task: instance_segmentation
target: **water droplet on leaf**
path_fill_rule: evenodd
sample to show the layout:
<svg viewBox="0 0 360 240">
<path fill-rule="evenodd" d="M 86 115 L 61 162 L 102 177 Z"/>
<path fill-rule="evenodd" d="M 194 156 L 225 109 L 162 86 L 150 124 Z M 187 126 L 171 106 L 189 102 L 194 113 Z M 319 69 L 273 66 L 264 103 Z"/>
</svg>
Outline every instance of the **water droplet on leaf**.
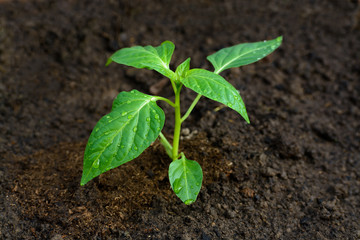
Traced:
<svg viewBox="0 0 360 240">
<path fill-rule="evenodd" d="M 157 113 L 155 116 L 155 119 L 159 119 L 159 115 Z"/>
<path fill-rule="evenodd" d="M 124 116 L 128 113 L 126 112 L 124 112 L 120 115 L 123 116 Z"/>
<path fill-rule="evenodd" d="M 181 191 L 182 187 L 181 182 L 180 184 L 180 180 L 179 178 L 175 180 L 173 185 L 173 189 L 175 193 L 176 194 L 177 194 Z"/>
<path fill-rule="evenodd" d="M 189 199 L 184 202 L 186 205 L 189 205 L 193 203 L 195 201 L 193 199 Z"/>
<path fill-rule="evenodd" d="M 132 115 L 128 115 L 128 119 L 132 119 L 134 117 Z"/>
<path fill-rule="evenodd" d="M 177 194 L 181 191 L 182 187 L 183 186 L 178 185 L 180 186 L 176 186 L 174 190 L 175 193 Z"/>
<path fill-rule="evenodd" d="M 100 161 L 98 158 L 93 164 L 94 169 L 95 168 L 99 168 L 100 162 Z"/>
<path fill-rule="evenodd" d="M 147 117 L 146 120 L 148 122 L 150 122 L 150 117 Z"/>
<path fill-rule="evenodd" d="M 137 131 L 137 127 L 134 127 L 133 130 L 135 133 Z"/>
</svg>

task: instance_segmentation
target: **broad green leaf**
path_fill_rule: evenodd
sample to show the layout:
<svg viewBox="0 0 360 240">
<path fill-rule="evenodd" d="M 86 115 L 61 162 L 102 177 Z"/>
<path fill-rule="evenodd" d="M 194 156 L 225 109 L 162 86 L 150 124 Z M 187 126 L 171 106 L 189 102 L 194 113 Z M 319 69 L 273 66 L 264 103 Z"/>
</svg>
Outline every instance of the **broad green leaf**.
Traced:
<svg viewBox="0 0 360 240">
<path fill-rule="evenodd" d="M 184 203 L 188 205 L 196 201 L 197 196 L 201 188 L 203 176 L 202 170 L 200 165 L 195 161 L 186 159 L 186 158 L 183 154 L 181 158 L 172 162 L 169 167 L 169 179 L 171 186 L 175 193 Z"/>
<path fill-rule="evenodd" d="M 277 38 L 269 41 L 258 42 L 252 43 L 246 43 L 240 44 L 230 47 L 224 48 L 206 58 L 211 62 L 215 69 L 215 73 L 219 73 L 224 70 L 231 68 L 238 67 L 245 65 L 250 64 L 259 60 L 263 58 L 273 52 L 277 48 L 281 45 L 282 41 L 282 36 Z"/>
<path fill-rule="evenodd" d="M 177 79 L 179 79 L 185 77 L 186 73 L 189 71 L 190 67 L 190 58 L 187 58 L 184 62 L 179 65 L 176 70 L 175 73 L 177 77 Z"/>
<path fill-rule="evenodd" d="M 81 181 L 82 186 L 95 177 L 109 170 L 119 166 L 139 156 L 159 135 L 164 125 L 165 117 L 163 110 L 156 104 L 156 98 L 134 90 L 130 92 L 121 92 L 114 101 L 112 111 L 100 119 L 91 134 L 86 147 L 84 158 L 83 173 Z"/>
<path fill-rule="evenodd" d="M 164 41 L 161 45 L 157 47 L 150 46 L 141 47 L 143 46 L 136 46 L 128 48 L 124 48 L 119 50 L 112 55 L 108 60 L 106 65 L 108 65 L 113 61 L 117 63 L 138 68 L 144 68 L 156 71 L 173 80 L 175 76 L 173 71 L 169 67 L 172 55 L 175 48 L 174 44 L 169 41 Z"/>
<path fill-rule="evenodd" d="M 245 105 L 239 93 L 232 85 L 219 75 L 209 71 L 202 69 L 191 69 L 187 74 L 185 78 L 181 80 L 183 84 L 187 87 L 200 94 L 213 100 L 217 101 L 226 105 L 236 111 L 249 123 L 249 119 L 246 110 Z"/>
</svg>

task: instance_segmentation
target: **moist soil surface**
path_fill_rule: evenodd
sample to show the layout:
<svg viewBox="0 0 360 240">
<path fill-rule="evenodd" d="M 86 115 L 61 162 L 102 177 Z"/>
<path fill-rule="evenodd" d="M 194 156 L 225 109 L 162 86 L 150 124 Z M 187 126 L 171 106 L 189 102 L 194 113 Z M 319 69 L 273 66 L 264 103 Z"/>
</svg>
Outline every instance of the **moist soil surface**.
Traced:
<svg viewBox="0 0 360 240">
<path fill-rule="evenodd" d="M 0 1 L 0 239 L 243 239 L 360 239 L 360 4 L 357 0 L 249 1 L 230 0 L 172 1 L 85 1 Z M 213 70 L 205 57 L 222 48 L 240 43 L 272 39 L 280 35 L 284 38 L 282 46 L 271 55 L 254 64 L 225 71 L 222 75 L 239 90 L 246 105 L 251 124 L 247 124 L 237 113 L 215 102 L 203 97 L 183 126 L 181 149 L 189 159 L 195 159 L 200 163 L 204 172 L 203 186 L 196 202 L 188 206 L 182 203 L 171 190 L 167 174 L 170 161 L 158 140 L 136 159 L 98 177 L 84 186 L 80 186 L 83 156 L 88 137 L 99 118 L 109 112 L 114 98 L 119 92 L 134 89 L 150 94 L 172 97 L 171 85 L 159 74 L 146 70 L 138 70 L 115 64 L 105 67 L 106 59 L 117 49 L 137 45 L 157 45 L 166 40 L 174 41 L 176 48 L 171 65 L 172 69 L 191 56 L 191 66 Z M 161 103 L 167 117 L 163 133 L 171 140 L 174 111 L 167 105 Z M 183 112 L 197 95 L 189 89 L 184 89 L 182 99 Z"/>
</svg>

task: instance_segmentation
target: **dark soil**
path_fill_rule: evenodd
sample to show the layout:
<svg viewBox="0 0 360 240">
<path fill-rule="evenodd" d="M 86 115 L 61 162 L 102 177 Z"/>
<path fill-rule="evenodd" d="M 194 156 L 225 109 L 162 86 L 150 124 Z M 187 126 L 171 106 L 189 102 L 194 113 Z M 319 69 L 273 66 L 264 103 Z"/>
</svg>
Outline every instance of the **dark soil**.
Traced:
<svg viewBox="0 0 360 240">
<path fill-rule="evenodd" d="M 262 1 L 258 0 L 144 1 L 77 1 L 73 0 L 11 1 L 0 0 L 0 239 L 244 239 L 360 239 L 360 2 L 355 0 L 314 0 L 292 1 L 276 0 Z M 204 182 L 197 201 L 188 207 L 173 194 L 168 181 L 167 170 L 170 162 L 161 145 L 157 141 L 137 159 L 104 174 L 81 187 L 82 159 L 87 139 L 92 129 L 101 116 L 109 112 L 113 98 L 121 91 L 136 89 L 142 92 L 170 97 L 172 92 L 169 83 L 164 86 L 155 84 L 164 80 L 160 75 L 146 70 L 137 70 L 114 64 L 104 67 L 107 57 L 117 49 L 134 45 L 158 45 L 165 40 L 172 40 L 176 46 L 172 63 L 173 67 L 190 56 L 192 67 L 212 68 L 205 58 L 218 49 L 236 44 L 275 38 L 281 34 L 284 38 L 283 45 L 273 54 L 260 62 L 237 69 L 228 70 L 222 75 L 240 91 L 247 107 L 252 124 L 248 125 L 237 113 L 210 100 L 203 98 L 183 126 L 191 133 L 183 139 L 181 147 L 188 158 L 198 160 L 204 171 Z M 171 137 L 173 123 L 172 110 L 166 105 L 162 105 L 168 115 L 164 133 Z M 184 110 L 196 95 L 187 88 L 182 96 Z"/>
</svg>

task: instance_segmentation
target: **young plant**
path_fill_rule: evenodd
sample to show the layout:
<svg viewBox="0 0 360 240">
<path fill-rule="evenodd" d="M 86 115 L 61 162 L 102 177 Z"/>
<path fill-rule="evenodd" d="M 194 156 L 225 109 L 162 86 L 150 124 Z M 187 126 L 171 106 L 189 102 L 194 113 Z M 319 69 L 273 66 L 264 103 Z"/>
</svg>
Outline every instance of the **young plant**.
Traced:
<svg viewBox="0 0 360 240">
<path fill-rule="evenodd" d="M 191 204 L 196 200 L 202 184 L 203 174 L 200 165 L 195 161 L 187 159 L 183 152 L 179 153 L 179 145 L 181 125 L 187 118 L 199 100 L 203 96 L 226 105 L 237 112 L 249 123 L 249 120 L 244 103 L 238 91 L 219 74 L 226 69 L 238 67 L 258 61 L 274 51 L 282 43 L 282 37 L 267 41 L 241 44 L 225 48 L 207 57 L 214 67 L 214 72 L 203 69 L 190 69 L 190 58 L 187 59 L 176 68 L 175 72 L 168 67 L 175 47 L 171 41 L 165 41 L 159 46 L 136 46 L 119 50 L 109 58 L 106 65 L 113 62 L 137 68 L 145 68 L 159 72 L 170 80 L 175 96 L 173 101 L 164 97 L 147 95 L 136 90 L 119 93 L 113 103 L 111 112 L 100 119 L 89 137 L 85 152 L 81 185 L 85 185 L 89 181 L 101 174 L 136 158 L 159 137 L 167 153 L 172 160 L 168 173 L 171 186 L 177 196 L 186 204 Z M 165 115 L 163 111 L 155 102 L 164 101 L 175 109 L 175 124 L 172 145 L 161 132 L 165 121 Z M 183 86 L 189 88 L 198 94 L 183 116 L 180 109 L 180 94 Z"/>
</svg>

